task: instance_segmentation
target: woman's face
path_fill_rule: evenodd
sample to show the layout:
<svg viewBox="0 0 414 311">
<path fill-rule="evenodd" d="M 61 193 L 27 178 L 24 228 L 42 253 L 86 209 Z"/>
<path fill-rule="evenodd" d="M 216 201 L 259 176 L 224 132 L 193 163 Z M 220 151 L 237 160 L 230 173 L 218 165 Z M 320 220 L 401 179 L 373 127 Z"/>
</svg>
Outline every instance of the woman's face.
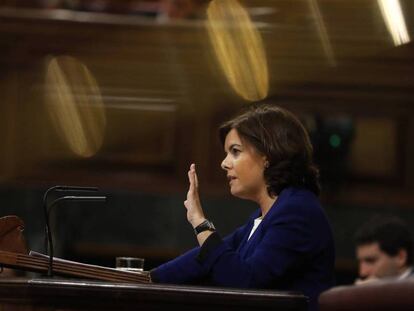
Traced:
<svg viewBox="0 0 414 311">
<path fill-rule="evenodd" d="M 226 171 L 232 195 L 245 199 L 250 199 L 256 201 L 258 201 L 262 195 L 267 195 L 267 189 L 263 173 L 266 157 L 258 153 L 254 147 L 244 140 L 242 141 L 236 129 L 232 129 L 227 135 L 225 139 L 224 149 L 226 154 L 225 158 L 220 165 Z"/>
</svg>

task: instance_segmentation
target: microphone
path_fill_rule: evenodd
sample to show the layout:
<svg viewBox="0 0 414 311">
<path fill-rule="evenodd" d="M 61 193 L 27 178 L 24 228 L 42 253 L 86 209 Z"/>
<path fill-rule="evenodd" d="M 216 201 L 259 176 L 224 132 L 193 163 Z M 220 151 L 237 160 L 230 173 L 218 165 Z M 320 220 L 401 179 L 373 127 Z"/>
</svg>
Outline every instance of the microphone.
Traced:
<svg viewBox="0 0 414 311">
<path fill-rule="evenodd" d="M 53 274 L 53 257 L 54 253 L 53 244 L 53 240 L 50 227 L 50 213 L 53 207 L 59 203 L 63 201 L 91 202 L 106 202 L 106 196 L 66 196 L 60 197 L 56 199 L 50 204 L 48 204 L 47 198 L 49 194 L 53 191 L 81 191 L 93 192 L 98 191 L 98 188 L 94 187 L 63 186 L 55 186 L 48 189 L 45 193 L 43 199 L 43 205 L 45 220 L 45 240 L 47 241 L 49 260 L 48 271 L 47 275 L 52 278 Z"/>
<path fill-rule="evenodd" d="M 47 219 L 47 208 L 48 196 L 51 192 L 58 191 L 64 191 L 93 192 L 97 192 L 99 188 L 95 187 L 74 186 L 62 185 L 57 185 L 52 187 L 51 187 L 45 191 L 43 198 L 44 217 Z M 48 230 L 49 232 L 48 224 L 46 224 L 45 229 L 45 239 L 44 244 L 46 250 L 48 247 Z"/>
<path fill-rule="evenodd" d="M 80 191 L 80 192 L 84 191 L 93 192 L 97 192 L 99 188 L 95 187 L 89 187 L 77 186 L 59 185 L 55 185 L 57 186 L 50 187 L 45 193 L 43 197 L 43 204 L 46 204 L 46 201 L 49 194 L 50 193 L 54 191 Z"/>
</svg>

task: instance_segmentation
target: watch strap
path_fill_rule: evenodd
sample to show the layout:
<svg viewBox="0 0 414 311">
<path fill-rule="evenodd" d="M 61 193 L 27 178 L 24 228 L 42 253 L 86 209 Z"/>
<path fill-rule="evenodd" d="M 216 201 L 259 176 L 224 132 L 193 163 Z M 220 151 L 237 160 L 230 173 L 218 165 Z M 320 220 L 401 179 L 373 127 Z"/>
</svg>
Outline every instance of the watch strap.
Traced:
<svg viewBox="0 0 414 311">
<path fill-rule="evenodd" d="M 209 231 L 215 231 L 215 228 L 212 222 L 206 219 L 205 221 L 204 221 L 200 224 L 194 228 L 194 231 L 197 236 L 200 233 L 208 230 Z"/>
</svg>

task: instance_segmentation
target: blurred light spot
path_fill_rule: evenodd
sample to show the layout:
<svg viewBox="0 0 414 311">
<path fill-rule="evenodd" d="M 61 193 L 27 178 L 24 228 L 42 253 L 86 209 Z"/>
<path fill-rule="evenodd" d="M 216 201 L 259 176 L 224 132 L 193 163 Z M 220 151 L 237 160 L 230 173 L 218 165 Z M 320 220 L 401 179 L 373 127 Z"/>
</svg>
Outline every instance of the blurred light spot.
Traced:
<svg viewBox="0 0 414 311">
<path fill-rule="evenodd" d="M 329 138 L 329 142 L 331 146 L 331 147 L 336 148 L 338 148 L 341 144 L 341 140 L 340 136 L 336 134 L 332 134 Z"/>
<path fill-rule="evenodd" d="M 378 0 L 378 3 L 385 22 L 388 29 L 392 37 L 395 46 L 401 45 L 409 42 L 410 38 L 407 30 L 403 14 L 402 13 L 401 6 L 399 0 Z"/>
<path fill-rule="evenodd" d="M 267 97 L 269 87 L 267 62 L 262 40 L 260 34 L 253 24 L 247 12 L 240 4 L 237 0 L 214 0 L 210 2 L 207 11 L 207 25 L 208 33 L 217 57 L 226 76 L 229 82 L 236 92 L 246 100 L 256 101 Z"/>
<path fill-rule="evenodd" d="M 248 9 L 248 12 L 250 16 L 251 16 L 270 15 L 275 13 L 276 11 L 277 13 L 277 9 L 273 7 L 253 7 Z"/>
<path fill-rule="evenodd" d="M 317 0 L 309 0 L 309 4 L 316 23 L 316 25 L 318 32 L 319 37 L 321 41 L 322 46 L 328 61 L 329 65 L 334 66 L 336 66 L 336 62 L 334 53 L 330 41 L 324 20 L 319 7 Z"/>
<path fill-rule="evenodd" d="M 57 130 L 74 153 L 80 156 L 87 157 L 93 156 L 100 148 L 103 142 L 103 135 L 106 124 L 106 117 L 102 99 L 99 88 L 95 79 L 87 67 L 73 57 L 67 56 L 59 56 L 51 59 L 47 62 L 46 73 L 46 107 Z"/>
</svg>

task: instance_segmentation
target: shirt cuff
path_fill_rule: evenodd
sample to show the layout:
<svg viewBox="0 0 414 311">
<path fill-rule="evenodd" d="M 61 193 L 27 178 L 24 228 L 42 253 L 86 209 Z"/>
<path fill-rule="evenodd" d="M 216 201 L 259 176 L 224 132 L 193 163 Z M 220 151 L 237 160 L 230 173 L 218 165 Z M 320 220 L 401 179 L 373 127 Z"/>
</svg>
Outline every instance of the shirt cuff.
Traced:
<svg viewBox="0 0 414 311">
<path fill-rule="evenodd" d="M 195 258 L 201 263 L 206 260 L 210 252 L 223 242 L 222 238 L 220 236 L 217 232 L 213 232 L 205 241 L 201 247 L 198 256 Z"/>
</svg>

